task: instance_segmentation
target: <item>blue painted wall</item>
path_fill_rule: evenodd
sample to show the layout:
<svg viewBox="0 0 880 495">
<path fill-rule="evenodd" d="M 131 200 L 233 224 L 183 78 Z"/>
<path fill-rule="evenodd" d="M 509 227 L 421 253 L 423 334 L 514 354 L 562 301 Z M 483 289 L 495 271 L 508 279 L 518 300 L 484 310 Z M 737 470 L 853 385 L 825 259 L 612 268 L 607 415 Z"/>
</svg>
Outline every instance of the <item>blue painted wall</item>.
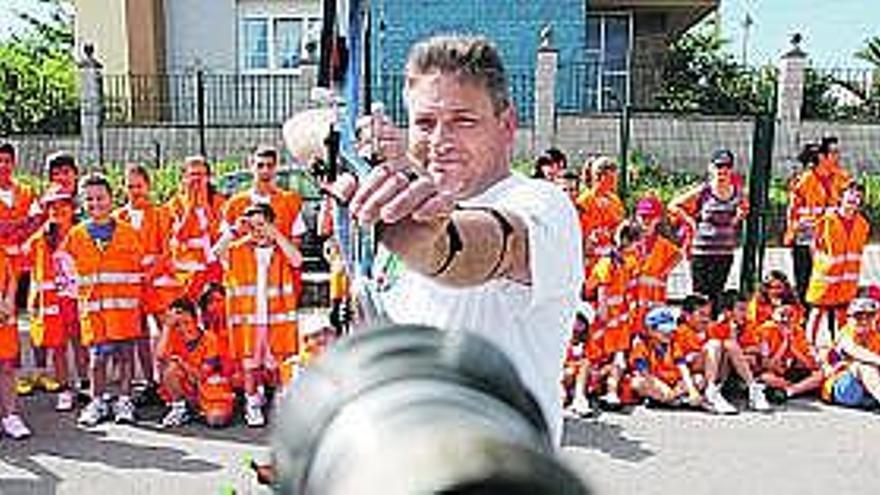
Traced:
<svg viewBox="0 0 880 495">
<path fill-rule="evenodd" d="M 549 24 L 553 27 L 553 45 L 559 50 L 560 64 L 583 61 L 586 31 L 586 0 L 373 0 L 371 5 L 374 22 L 374 81 L 377 92 L 395 116 L 401 116 L 399 89 L 402 83 L 400 76 L 410 46 L 416 41 L 434 34 L 453 32 L 484 35 L 493 40 L 500 49 L 508 71 L 521 122 L 527 124 L 531 122 L 535 59 L 542 27 Z"/>
</svg>

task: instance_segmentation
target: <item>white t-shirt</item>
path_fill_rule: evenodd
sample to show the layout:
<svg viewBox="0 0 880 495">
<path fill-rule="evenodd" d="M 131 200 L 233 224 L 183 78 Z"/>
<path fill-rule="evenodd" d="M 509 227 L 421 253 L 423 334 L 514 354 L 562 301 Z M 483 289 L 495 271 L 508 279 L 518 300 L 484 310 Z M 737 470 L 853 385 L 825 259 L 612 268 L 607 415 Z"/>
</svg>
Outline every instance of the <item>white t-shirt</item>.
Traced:
<svg viewBox="0 0 880 495">
<path fill-rule="evenodd" d="M 266 247 L 255 247 L 256 267 L 257 267 L 256 280 L 256 298 L 255 303 L 256 325 L 267 325 L 269 320 L 268 317 L 268 274 L 274 250 L 274 246 Z"/>
<path fill-rule="evenodd" d="M 405 269 L 401 275 L 383 295 L 383 304 L 393 322 L 407 324 L 423 324 L 454 331 L 472 331 L 492 342 L 506 353 L 541 407 L 556 445 L 560 445 L 562 431 L 561 376 L 567 343 L 571 333 L 583 272 L 579 226 L 576 211 L 564 193 L 551 183 L 512 175 L 478 196 L 461 203 L 465 206 L 489 206 L 516 214 L 527 226 L 532 285 L 526 285 L 510 280 L 496 279 L 475 287 L 457 288 L 442 285 L 427 277 Z"/>
<path fill-rule="evenodd" d="M 140 231 L 143 225 L 144 216 L 144 210 L 135 208 L 129 205 L 127 207 L 130 220 L 130 224 L 137 230 Z"/>
</svg>

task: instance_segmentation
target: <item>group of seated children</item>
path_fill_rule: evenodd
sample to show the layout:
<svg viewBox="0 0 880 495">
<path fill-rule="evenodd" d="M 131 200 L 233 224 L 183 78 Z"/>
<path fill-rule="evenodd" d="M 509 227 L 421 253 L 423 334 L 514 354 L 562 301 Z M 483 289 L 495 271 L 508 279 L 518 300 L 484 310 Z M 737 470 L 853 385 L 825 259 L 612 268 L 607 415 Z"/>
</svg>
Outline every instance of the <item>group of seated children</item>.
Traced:
<svg viewBox="0 0 880 495">
<path fill-rule="evenodd" d="M 875 407 L 880 396 L 880 303 L 866 291 L 848 305 L 847 322 L 830 345 L 822 345 L 809 338 L 804 328 L 806 314 L 783 273 L 773 270 L 751 298 L 730 289 L 720 294 L 714 304 L 710 297 L 694 294 L 686 297 L 679 308 L 659 304 L 648 310 L 641 321 L 627 321 L 623 330 L 617 325 L 610 325 L 593 307 L 585 305 L 578 313 L 565 367 L 563 383 L 568 414 L 584 417 L 594 413 L 598 404 L 610 409 L 626 404 L 646 403 L 655 405 L 700 407 L 717 414 L 734 414 L 739 411 L 728 399 L 738 391 L 746 396 L 748 407 L 756 411 L 770 411 L 772 403 L 781 403 L 792 397 L 818 392 L 826 402 L 855 407 Z"/>
</svg>

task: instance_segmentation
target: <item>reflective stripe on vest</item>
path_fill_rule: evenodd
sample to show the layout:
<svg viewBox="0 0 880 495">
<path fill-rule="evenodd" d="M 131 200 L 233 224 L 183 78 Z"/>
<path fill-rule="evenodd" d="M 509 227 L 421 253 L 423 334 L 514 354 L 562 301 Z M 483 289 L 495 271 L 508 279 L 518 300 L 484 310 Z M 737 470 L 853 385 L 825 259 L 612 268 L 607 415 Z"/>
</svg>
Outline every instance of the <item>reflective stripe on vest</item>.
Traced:
<svg viewBox="0 0 880 495">
<path fill-rule="evenodd" d="M 88 301 L 81 305 L 82 311 L 87 312 L 85 313 L 97 312 L 104 310 L 124 309 L 123 310 L 137 309 L 140 303 L 137 298 L 104 298 L 95 300 Z"/>
<path fill-rule="evenodd" d="M 142 265 L 147 266 L 153 264 L 157 261 L 158 257 L 157 255 L 153 254 L 148 254 L 144 256 L 142 261 Z"/>
<path fill-rule="evenodd" d="M 274 314 L 268 314 L 264 322 L 259 321 L 258 315 L 254 314 L 235 314 L 228 317 L 229 324 L 240 325 L 255 325 L 266 324 L 268 325 L 284 323 L 292 323 L 298 321 L 298 317 L 296 312 L 284 312 L 286 313 Z"/>
<path fill-rule="evenodd" d="M 652 287 L 666 287 L 666 282 L 656 277 L 642 275 L 637 278 L 636 284 L 641 286 Z"/>
<path fill-rule="evenodd" d="M 827 275 L 820 273 L 814 272 L 813 277 L 816 281 L 821 282 L 828 284 L 834 284 L 844 282 L 858 282 L 859 278 L 859 274 L 853 273 L 847 273 L 839 275 Z"/>
<path fill-rule="evenodd" d="M 822 252 L 816 252 L 814 255 L 814 263 L 825 263 L 831 265 L 836 265 L 850 262 L 861 263 L 862 255 L 861 253 L 845 253 L 833 256 Z"/>
<path fill-rule="evenodd" d="M 191 272 L 203 271 L 207 268 L 205 264 L 197 261 L 175 261 L 174 264 L 175 269 L 180 271 Z"/>
<path fill-rule="evenodd" d="M 155 287 L 182 287 L 182 284 L 175 278 L 169 275 L 163 275 L 153 280 L 152 285 Z"/>
<path fill-rule="evenodd" d="M 127 285 L 140 284 L 142 280 L 142 274 L 138 273 L 124 272 L 102 272 L 92 275 L 77 277 L 77 282 L 82 286 L 89 286 L 101 284 L 116 285 Z"/>
<path fill-rule="evenodd" d="M 42 307 L 40 312 L 41 316 L 56 316 L 60 314 L 60 309 L 58 305 L 51 305 Z"/>
<path fill-rule="evenodd" d="M 257 296 L 258 291 L 256 285 L 242 285 L 244 286 L 231 287 L 227 289 L 229 296 L 240 297 L 244 296 L 253 297 Z M 280 287 L 275 286 L 267 287 L 266 296 L 269 297 L 277 297 L 283 295 L 295 295 L 295 287 L 291 284 L 285 284 Z"/>
</svg>

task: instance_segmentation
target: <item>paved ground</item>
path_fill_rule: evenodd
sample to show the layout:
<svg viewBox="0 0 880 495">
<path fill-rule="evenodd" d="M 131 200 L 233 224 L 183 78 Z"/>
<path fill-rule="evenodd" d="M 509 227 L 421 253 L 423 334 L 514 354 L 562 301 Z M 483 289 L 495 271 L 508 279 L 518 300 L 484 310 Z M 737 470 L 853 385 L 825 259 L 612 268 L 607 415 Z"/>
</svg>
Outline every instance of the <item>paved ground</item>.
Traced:
<svg viewBox="0 0 880 495">
<path fill-rule="evenodd" d="M 746 413 L 733 417 L 718 417 L 699 412 L 634 409 L 626 413 L 605 413 L 593 420 L 567 420 L 563 459 L 601 494 L 649 494 L 686 493 L 690 495 L 755 493 L 848 494 L 875 493 L 880 483 L 880 415 L 830 407 L 811 401 L 797 401 L 770 415 Z M 240 494 L 267 494 L 266 490 L 256 486 L 241 460 L 247 455 L 266 456 L 267 431 L 248 430 L 241 426 L 219 431 L 194 426 L 172 433 L 158 430 L 151 422 L 134 427 L 107 425 L 88 432 L 73 426 L 73 415 L 56 415 L 46 397 L 28 398 L 29 419 L 38 432 L 27 442 L 0 441 L 0 495 L 125 493 L 140 494 L 217 494 L 231 486 Z M 379 493 L 365 489 L 364 494 Z"/>
</svg>

